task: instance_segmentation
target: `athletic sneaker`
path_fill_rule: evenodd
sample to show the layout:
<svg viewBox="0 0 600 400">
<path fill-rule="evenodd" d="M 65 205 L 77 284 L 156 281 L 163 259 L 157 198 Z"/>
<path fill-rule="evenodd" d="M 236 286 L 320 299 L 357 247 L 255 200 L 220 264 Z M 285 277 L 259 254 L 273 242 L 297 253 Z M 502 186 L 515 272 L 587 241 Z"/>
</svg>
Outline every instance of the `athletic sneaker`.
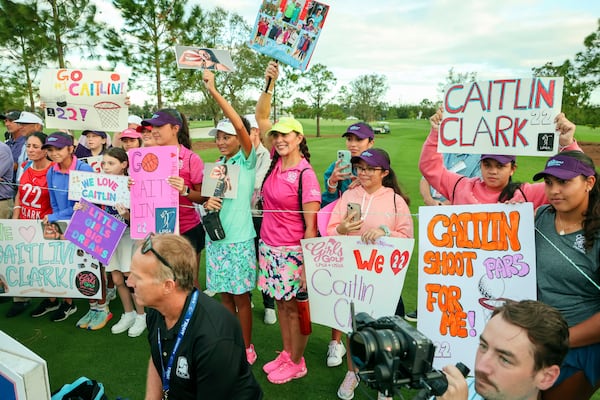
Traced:
<svg viewBox="0 0 600 400">
<path fill-rule="evenodd" d="M 107 308 L 95 310 L 94 314 L 91 320 L 87 326 L 87 330 L 98 330 L 103 328 L 112 318 L 112 314 Z"/>
<path fill-rule="evenodd" d="M 143 314 L 136 314 L 134 324 L 129 328 L 128 332 L 128 336 L 131 337 L 137 337 L 139 336 L 143 333 L 146 328 L 146 315 L 145 313 Z"/>
<path fill-rule="evenodd" d="M 50 319 L 55 322 L 65 321 L 69 316 L 77 312 L 77 306 L 73 303 L 70 304 L 64 301 L 63 301 L 52 315 Z"/>
<path fill-rule="evenodd" d="M 29 301 L 25 301 L 21 302 L 13 302 L 13 303 L 6 314 L 6 318 L 11 318 L 19 315 L 23 313 L 30 303 Z"/>
<path fill-rule="evenodd" d="M 123 313 L 120 319 L 116 324 L 111 327 L 111 332 L 114 334 L 119 334 L 129 330 L 133 326 L 135 319 L 136 313 L 132 311 L 133 312 Z"/>
<path fill-rule="evenodd" d="M 379 392 L 378 391 L 378 395 L 377 400 L 393 400 L 393 398 L 391 397 L 386 397 L 383 393 Z"/>
<path fill-rule="evenodd" d="M 291 380 L 301 378 L 307 374 L 307 370 L 304 357 L 303 356 L 298 364 L 294 363 L 291 359 L 285 363 L 284 363 L 277 369 L 269 374 L 267 378 L 271 383 L 278 384 L 282 384 L 291 381 Z"/>
<path fill-rule="evenodd" d="M 410 313 L 407 313 L 404 317 L 404 319 L 410 322 L 417 322 L 418 318 L 417 310 L 414 311 Z"/>
<path fill-rule="evenodd" d="M 30 316 L 33 317 L 39 317 L 56 310 L 59 308 L 60 304 L 58 300 L 56 300 L 53 302 L 48 299 L 43 299 L 41 303 L 33 310 L 31 311 Z"/>
<path fill-rule="evenodd" d="M 268 374 L 276 370 L 283 364 L 289 361 L 290 359 L 290 354 L 284 350 L 282 350 L 277 357 L 273 360 L 267 363 L 263 366 L 263 371 Z"/>
<path fill-rule="evenodd" d="M 342 358 L 346 353 L 345 346 L 340 342 L 335 341 L 337 340 L 333 340 L 328 344 L 327 361 L 327 367 L 334 367 L 338 366 L 342 364 Z"/>
<path fill-rule="evenodd" d="M 87 329 L 95 314 L 96 310 L 92 309 L 91 309 L 81 318 L 80 318 L 76 324 L 76 327 L 83 329 Z"/>
<path fill-rule="evenodd" d="M 257 355 L 254 348 L 253 344 L 251 344 L 247 349 L 246 347 L 246 352 L 247 360 L 249 365 L 253 365 L 255 362 L 257 358 Z"/>
<path fill-rule="evenodd" d="M 107 288 L 106 299 L 106 301 L 107 303 L 115 299 L 116 299 L 117 294 L 117 290 L 114 286 L 113 288 Z"/>
<path fill-rule="evenodd" d="M 276 312 L 274 309 L 270 308 L 265 308 L 264 315 L 264 323 L 268 325 L 272 325 L 276 323 L 277 319 Z"/>
<path fill-rule="evenodd" d="M 360 380 L 357 374 L 352 371 L 348 371 L 346 374 L 344 379 L 339 388 L 337 392 L 338 398 L 344 400 L 350 400 L 354 398 L 354 390 L 358 385 Z"/>
</svg>

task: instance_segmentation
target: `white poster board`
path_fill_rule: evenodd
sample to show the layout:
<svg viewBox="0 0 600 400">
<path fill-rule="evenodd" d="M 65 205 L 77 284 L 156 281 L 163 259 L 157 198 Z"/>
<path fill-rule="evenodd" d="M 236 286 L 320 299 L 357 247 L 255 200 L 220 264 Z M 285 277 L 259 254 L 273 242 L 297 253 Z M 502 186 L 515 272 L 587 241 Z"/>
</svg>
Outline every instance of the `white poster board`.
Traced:
<svg viewBox="0 0 600 400">
<path fill-rule="evenodd" d="M 494 204 L 424 207 L 419 209 L 418 329 L 436 344 L 434 367 L 439 369 L 445 365 L 462 362 L 472 370 L 480 335 L 495 306 L 502 304 L 504 299 L 536 299 L 536 268 L 534 222 L 532 203 L 510 204 Z"/>
<path fill-rule="evenodd" d="M 97 204 L 114 206 L 117 204 L 121 204 L 128 208 L 130 203 L 130 194 L 128 186 L 128 176 L 122 175 L 112 175 L 101 173 L 89 172 L 73 170 L 69 174 L 69 187 L 68 196 L 69 200 L 78 201 L 82 198 L 92 203 Z"/>
<path fill-rule="evenodd" d="M 11 337 L 0 330 L 0 399 L 7 400 L 50 400 L 50 387 L 46 361 Z"/>
<path fill-rule="evenodd" d="M 45 69 L 41 71 L 40 94 L 41 100 L 45 105 L 45 127 L 51 128 L 85 129 L 107 131 L 121 131 L 127 128 L 128 108 L 125 103 L 127 95 L 128 77 L 123 74 L 112 71 L 105 71 L 70 69 Z"/>
<path fill-rule="evenodd" d="M 355 313 L 366 312 L 374 318 L 394 315 L 397 303 L 400 297 L 414 244 L 414 239 L 406 239 L 386 237 L 381 238 L 374 244 L 367 244 L 361 241 L 360 236 L 329 236 L 302 240 L 302 245 L 311 316 L 311 321 L 346 332 L 352 331 L 350 303 L 354 303 Z"/>
<path fill-rule="evenodd" d="M 100 277 L 100 262 L 64 238 L 67 221 L 58 221 L 57 223 L 44 225 L 40 220 L 9 220 L 0 220 L 0 283 L 0 296 L 81 298 L 90 299 L 98 299 L 102 297 L 102 289 Z M 82 242 L 91 241 L 92 233 L 101 227 L 96 226 L 87 228 L 81 235 Z"/>
<path fill-rule="evenodd" d="M 521 78 L 509 79 L 500 79 L 447 85 L 444 92 L 443 119 L 440 125 L 438 147 L 438 152 L 445 153 L 498 154 L 509 155 L 551 156 L 559 152 L 558 143 L 559 135 L 555 130 L 554 118 L 561 112 L 563 85 L 563 77 L 538 77 L 530 79 Z"/>
</svg>

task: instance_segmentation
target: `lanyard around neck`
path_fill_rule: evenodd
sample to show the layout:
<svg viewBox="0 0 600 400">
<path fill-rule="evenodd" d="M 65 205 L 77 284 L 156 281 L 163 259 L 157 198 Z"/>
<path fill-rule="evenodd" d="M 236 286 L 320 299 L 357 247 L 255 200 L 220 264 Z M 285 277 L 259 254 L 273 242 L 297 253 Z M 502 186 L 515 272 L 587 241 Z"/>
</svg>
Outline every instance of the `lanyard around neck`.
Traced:
<svg viewBox="0 0 600 400">
<path fill-rule="evenodd" d="M 171 371 L 176 353 L 189 324 L 191 318 L 198 300 L 198 290 L 194 289 L 192 296 L 179 330 L 176 341 L 168 361 L 166 371 L 163 362 L 160 328 L 158 328 L 158 341 L 159 357 L 161 361 L 163 393 L 163 398 L 167 398 L 168 390 L 169 392 Z"/>
</svg>

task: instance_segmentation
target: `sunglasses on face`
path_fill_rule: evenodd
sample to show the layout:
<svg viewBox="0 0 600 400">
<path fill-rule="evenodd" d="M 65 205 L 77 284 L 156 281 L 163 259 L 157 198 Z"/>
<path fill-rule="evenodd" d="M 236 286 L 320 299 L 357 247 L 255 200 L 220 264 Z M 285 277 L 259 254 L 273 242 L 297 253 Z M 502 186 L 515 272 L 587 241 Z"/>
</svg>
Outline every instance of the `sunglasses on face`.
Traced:
<svg viewBox="0 0 600 400">
<path fill-rule="evenodd" d="M 165 258 L 160 255 L 153 247 L 152 240 L 153 235 L 154 237 L 154 232 L 150 232 L 145 238 L 142 245 L 141 249 L 141 253 L 144 254 L 148 253 L 149 251 L 153 253 L 159 261 L 169 268 L 174 271 L 173 267 L 167 262 Z"/>
</svg>

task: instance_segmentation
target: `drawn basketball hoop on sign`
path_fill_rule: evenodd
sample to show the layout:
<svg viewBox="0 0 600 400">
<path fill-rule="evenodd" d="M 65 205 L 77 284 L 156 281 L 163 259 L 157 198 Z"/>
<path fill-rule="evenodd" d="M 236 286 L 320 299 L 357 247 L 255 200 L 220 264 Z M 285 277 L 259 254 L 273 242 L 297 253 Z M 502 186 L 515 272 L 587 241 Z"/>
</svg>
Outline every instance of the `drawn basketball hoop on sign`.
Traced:
<svg viewBox="0 0 600 400">
<path fill-rule="evenodd" d="M 96 110 L 102 124 L 104 130 L 119 130 L 119 117 L 121 106 L 113 102 L 103 101 L 104 102 L 99 102 L 93 105 Z"/>
</svg>

